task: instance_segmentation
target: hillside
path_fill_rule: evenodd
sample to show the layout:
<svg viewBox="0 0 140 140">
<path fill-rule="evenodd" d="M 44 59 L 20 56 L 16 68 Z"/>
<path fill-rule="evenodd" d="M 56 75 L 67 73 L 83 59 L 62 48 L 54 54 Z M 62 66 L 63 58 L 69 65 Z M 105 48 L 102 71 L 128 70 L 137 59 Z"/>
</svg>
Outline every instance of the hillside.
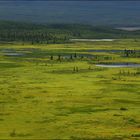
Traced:
<svg viewBox="0 0 140 140">
<path fill-rule="evenodd" d="M 58 43 L 69 42 L 69 39 L 74 38 L 88 38 L 97 39 L 104 38 L 102 39 L 111 38 L 115 39 L 124 38 L 139 38 L 140 36 L 140 31 L 134 31 L 132 32 L 115 29 L 114 27 L 106 26 L 93 26 L 89 25 L 73 24 L 37 24 L 29 23 L 15 22 L 1 21 L 0 24 L 0 41 L 14 41 L 23 42 L 42 43 Z"/>
</svg>

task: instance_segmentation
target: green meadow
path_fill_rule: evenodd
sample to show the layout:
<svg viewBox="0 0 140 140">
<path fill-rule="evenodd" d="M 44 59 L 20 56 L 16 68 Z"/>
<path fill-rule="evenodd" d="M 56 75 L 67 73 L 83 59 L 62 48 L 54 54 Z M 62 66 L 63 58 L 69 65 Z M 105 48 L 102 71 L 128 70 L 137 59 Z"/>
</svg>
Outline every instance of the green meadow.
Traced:
<svg viewBox="0 0 140 140">
<path fill-rule="evenodd" d="M 136 140 L 140 139 L 140 67 L 101 67 L 96 64 L 132 63 L 140 64 L 140 39 L 118 39 L 118 40 L 107 42 L 74 42 L 62 44 L 22 44 L 18 43 L 0 44 L 0 139 L 75 139 L 112 140 Z M 132 51 L 125 53 L 127 49 Z"/>
</svg>

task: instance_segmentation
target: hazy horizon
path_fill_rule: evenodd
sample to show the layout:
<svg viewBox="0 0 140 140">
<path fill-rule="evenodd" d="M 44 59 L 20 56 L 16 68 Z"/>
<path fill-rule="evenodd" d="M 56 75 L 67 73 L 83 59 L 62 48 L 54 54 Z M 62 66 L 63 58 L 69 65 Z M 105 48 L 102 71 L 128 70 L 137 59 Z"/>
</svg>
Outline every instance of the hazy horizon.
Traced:
<svg viewBox="0 0 140 140">
<path fill-rule="evenodd" d="M 48 1 L 24 0 L 16 1 L 18 0 L 12 0 L 10 1 L 0 1 L 0 20 L 21 21 L 25 22 L 46 23 L 78 23 L 82 24 L 101 25 L 128 25 L 132 26 L 136 25 L 139 26 L 140 24 L 140 16 L 139 18 L 140 12 L 140 2 L 138 1 L 103 1 L 52 1 Z"/>
</svg>

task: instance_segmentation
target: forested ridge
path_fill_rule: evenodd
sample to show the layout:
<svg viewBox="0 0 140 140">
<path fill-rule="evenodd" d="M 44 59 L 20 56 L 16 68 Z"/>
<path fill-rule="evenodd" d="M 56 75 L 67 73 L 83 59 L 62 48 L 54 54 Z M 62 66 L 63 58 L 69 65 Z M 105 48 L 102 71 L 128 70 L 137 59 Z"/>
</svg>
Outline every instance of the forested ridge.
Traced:
<svg viewBox="0 0 140 140">
<path fill-rule="evenodd" d="M 1 21 L 0 24 L 0 41 L 10 42 L 14 41 L 21 42 L 29 42 L 33 44 L 36 43 L 49 43 L 47 44 L 54 43 L 60 43 L 69 42 L 69 39 L 74 38 L 90 38 L 94 39 L 107 38 L 112 38 L 116 39 L 121 38 L 139 38 L 140 36 L 140 31 L 136 31 L 132 32 L 119 30 L 112 28 L 114 27 L 93 26 L 89 25 L 71 24 L 51 24 L 49 25 L 41 24 L 25 23 L 15 22 Z"/>
</svg>

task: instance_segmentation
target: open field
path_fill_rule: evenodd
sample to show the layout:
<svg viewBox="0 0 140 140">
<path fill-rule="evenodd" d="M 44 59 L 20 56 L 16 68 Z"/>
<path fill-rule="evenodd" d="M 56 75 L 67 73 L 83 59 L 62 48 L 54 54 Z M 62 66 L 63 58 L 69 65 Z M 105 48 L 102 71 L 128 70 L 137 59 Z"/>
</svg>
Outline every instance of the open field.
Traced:
<svg viewBox="0 0 140 140">
<path fill-rule="evenodd" d="M 43 45 L 15 44 L 1 44 L 0 47 L 0 139 L 46 139 L 79 139 L 112 140 L 136 140 L 140 139 L 140 68 L 134 67 L 129 68 L 117 67 L 113 68 L 97 67 L 96 64 L 133 63 L 140 63 L 140 40 L 132 39 L 125 39 L 123 40 L 117 40 L 110 42 L 75 42 L 67 44 L 51 44 Z M 133 50 L 131 52 L 125 50 Z"/>
</svg>

